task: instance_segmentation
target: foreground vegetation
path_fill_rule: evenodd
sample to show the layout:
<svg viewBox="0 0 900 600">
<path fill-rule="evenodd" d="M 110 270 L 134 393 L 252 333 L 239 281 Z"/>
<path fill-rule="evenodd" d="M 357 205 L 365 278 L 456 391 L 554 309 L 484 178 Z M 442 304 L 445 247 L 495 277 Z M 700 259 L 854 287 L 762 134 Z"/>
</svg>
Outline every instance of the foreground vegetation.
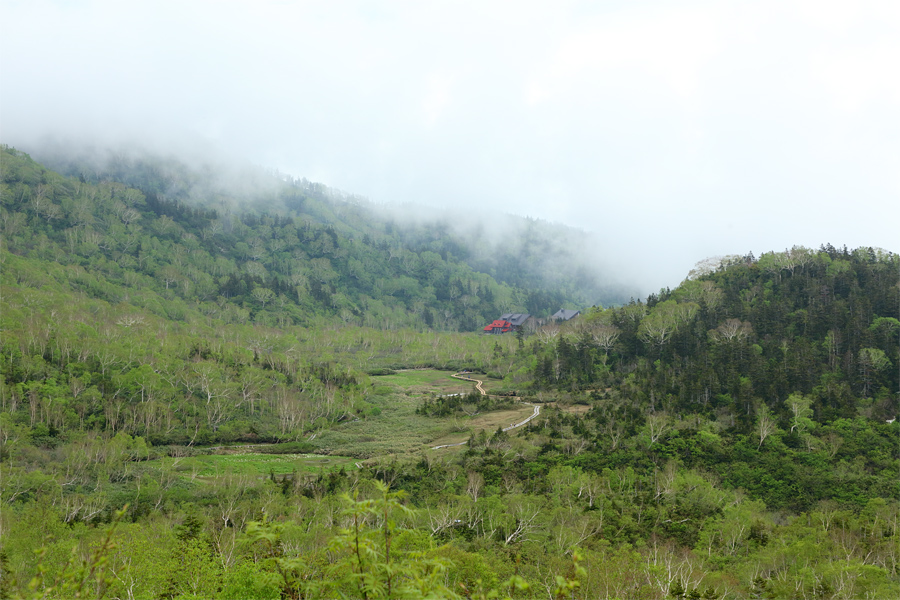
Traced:
<svg viewBox="0 0 900 600">
<path fill-rule="evenodd" d="M 882 598 L 900 595 L 900 510 L 897 405 L 900 321 L 897 255 L 873 249 L 803 248 L 702 264 L 682 286 L 614 309 L 595 308 L 569 324 L 549 324 L 526 336 L 491 336 L 462 332 L 460 311 L 496 310 L 498 298 L 528 298 L 528 293 L 442 257 L 471 293 L 485 285 L 494 301 L 435 296 L 419 307 L 401 294 L 350 286 L 338 291 L 348 274 L 335 267 L 333 279 L 309 249 L 337 236 L 330 265 L 365 255 L 386 269 L 398 267 L 336 231 L 310 223 L 310 239 L 262 244 L 263 257 L 231 255 L 243 238 L 235 238 L 213 259 L 220 230 L 203 232 L 213 221 L 185 205 L 166 204 L 153 189 L 137 192 L 118 182 L 65 179 L 5 149 L 2 196 L 0 391 L 0 596 L 157 598 L 508 597 L 645 598 Z M 473 385 L 449 376 L 462 368 L 479 373 L 490 395 L 468 395 Z M 272 222 L 244 226 L 260 240 L 279 240 L 272 217 Z M 298 264 L 304 276 L 280 304 L 281 287 Z M 331 300 L 317 299 L 307 271 L 317 266 L 321 284 Z M 530 415 L 534 403 L 541 407 L 540 418 L 507 433 L 501 429 Z"/>
</svg>

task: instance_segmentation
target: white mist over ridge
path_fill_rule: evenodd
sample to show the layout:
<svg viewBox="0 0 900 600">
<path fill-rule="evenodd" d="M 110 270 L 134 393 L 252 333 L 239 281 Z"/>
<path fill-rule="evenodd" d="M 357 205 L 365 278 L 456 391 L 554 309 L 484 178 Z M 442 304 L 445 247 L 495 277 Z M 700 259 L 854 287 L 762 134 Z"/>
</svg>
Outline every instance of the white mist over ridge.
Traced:
<svg viewBox="0 0 900 600">
<path fill-rule="evenodd" d="M 156 148 L 120 145 L 108 147 L 82 141 L 45 140 L 40 144 L 19 148 L 55 171 L 90 181 L 117 180 L 168 200 L 217 211 L 226 222 L 246 212 L 282 214 L 291 211 L 305 220 L 332 224 L 352 236 L 364 234 L 358 227 L 360 215 L 376 231 L 394 233 L 412 249 L 426 247 L 438 239 L 445 239 L 454 249 L 454 255 L 496 279 L 525 290 L 541 290 L 561 292 L 578 307 L 616 304 L 644 295 L 630 278 L 619 273 L 613 256 L 604 256 L 591 233 L 561 224 L 478 208 L 458 208 L 453 210 L 420 204 L 374 203 L 364 197 L 216 153 L 207 156 L 193 151 L 182 156 Z M 326 202 L 331 208 L 324 215 L 315 208 L 308 212 L 303 198 Z M 346 205 L 356 206 L 347 212 Z"/>
<path fill-rule="evenodd" d="M 588 231 L 596 247 L 584 252 L 647 292 L 677 285 L 696 261 L 711 255 L 757 253 L 800 245 L 880 246 L 897 252 L 896 222 L 900 221 L 900 83 L 891 74 L 900 56 L 900 6 L 891 2 L 732 1 L 635 4 L 631 3 L 399 3 L 383 6 L 341 1 L 321 5 L 277 2 L 46 1 L 3 4 L 1 141 L 25 149 L 46 135 L 132 142 L 182 155 L 222 153 L 364 196 L 379 205 L 412 203 L 495 217 L 513 213 Z"/>
</svg>

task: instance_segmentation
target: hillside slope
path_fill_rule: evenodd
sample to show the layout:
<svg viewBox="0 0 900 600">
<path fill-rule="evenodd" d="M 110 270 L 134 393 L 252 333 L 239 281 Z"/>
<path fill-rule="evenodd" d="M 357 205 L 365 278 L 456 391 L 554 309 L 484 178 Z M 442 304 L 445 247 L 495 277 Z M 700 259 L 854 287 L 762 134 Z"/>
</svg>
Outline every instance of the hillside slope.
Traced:
<svg viewBox="0 0 900 600">
<path fill-rule="evenodd" d="M 231 208 L 234 197 L 207 196 L 204 202 L 185 203 L 181 196 L 197 193 L 195 186 L 183 193 L 172 190 L 189 188 L 185 181 L 168 181 L 168 193 L 159 192 L 140 175 L 145 172 L 136 166 L 133 175 L 145 183 L 148 194 L 107 177 L 95 184 L 57 175 L 15 150 L 3 148 L 2 181 L 6 247 L 11 253 L 84 268 L 91 274 L 103 273 L 107 284 L 149 290 L 187 302 L 230 322 L 251 322 L 270 325 L 306 324 L 317 318 L 388 328 L 405 326 L 472 330 L 507 310 L 524 310 L 525 292 L 498 282 L 461 262 L 439 241 L 413 252 L 399 240 L 378 232 L 362 208 L 323 201 L 312 202 L 292 185 L 272 189 L 274 205 L 295 203 L 306 208 L 299 216 Z M 156 306 L 151 309 L 165 317 L 168 307 Z M 163 173 L 156 179 L 172 179 Z M 187 171 L 184 177 L 200 175 Z"/>
<path fill-rule="evenodd" d="M 596 304 L 608 305 L 625 303 L 636 291 L 616 282 L 600 265 L 588 234 L 568 227 L 513 215 L 494 215 L 438 209 L 425 205 L 376 205 L 360 196 L 252 166 L 208 159 L 180 159 L 155 153 L 132 150 L 108 151 L 62 147 L 42 149 L 40 155 L 47 166 L 65 175 L 89 182 L 115 181 L 142 191 L 148 199 L 158 199 L 215 212 L 225 228 L 234 215 L 279 216 L 334 229 L 339 236 L 367 241 L 379 247 L 394 249 L 389 258 L 403 263 L 403 274 L 416 278 L 433 265 L 400 254 L 406 249 L 419 257 L 425 252 L 438 253 L 443 260 L 462 263 L 520 291 L 519 301 L 525 310 L 543 316 L 556 311 L 562 305 L 581 308 Z M 467 330 L 471 324 L 464 321 L 460 325 Z"/>
<path fill-rule="evenodd" d="M 454 235 L 367 218 L 364 203 L 298 194 L 304 210 L 294 215 L 182 201 L 179 184 L 146 193 L 103 177 L 65 178 L 6 148 L 2 156 L 0 279 L 0 530 L 0 596 L 47 592 L 94 567 L 103 577 L 78 584 L 98 597 L 331 598 L 373 596 L 402 580 L 410 597 L 555 596 L 644 599 L 781 597 L 824 598 L 896 597 L 900 588 L 900 512 L 897 404 L 900 322 L 900 265 L 896 254 L 874 249 L 803 248 L 735 258 L 697 271 L 679 287 L 617 308 L 589 310 L 574 320 L 513 337 L 451 331 L 490 311 L 522 306 L 536 297 L 463 263 Z M 464 395 L 470 384 L 449 378 L 450 369 L 480 371 L 491 396 Z M 504 427 L 539 411 L 539 417 L 506 432 Z M 122 520 L 107 541 L 105 532 L 123 506 Z"/>
</svg>

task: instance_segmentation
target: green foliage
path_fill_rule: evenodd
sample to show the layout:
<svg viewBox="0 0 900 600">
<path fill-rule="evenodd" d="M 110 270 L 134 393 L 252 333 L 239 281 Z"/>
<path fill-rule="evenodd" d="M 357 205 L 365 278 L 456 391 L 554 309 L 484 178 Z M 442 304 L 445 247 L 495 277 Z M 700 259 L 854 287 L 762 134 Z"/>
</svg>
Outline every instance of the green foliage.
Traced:
<svg viewBox="0 0 900 600">
<path fill-rule="evenodd" d="M 318 184 L 245 173 L 249 181 L 223 187 L 212 171 L 193 171 L 185 165 L 148 157 L 108 164 L 104 169 L 80 167 L 77 157 L 56 157 L 54 164 L 71 177 L 64 177 L 33 162 L 28 156 L 3 146 L 4 213 L 9 251 L 106 273 L 106 281 L 85 274 L 78 278 L 81 291 L 110 302 L 122 296 L 120 286 L 149 288 L 170 300 L 219 305 L 218 315 L 231 323 L 250 321 L 269 326 L 313 323 L 318 319 L 393 329 L 405 327 L 476 331 L 508 307 L 548 314 L 564 303 L 586 305 L 598 294 L 614 296 L 613 290 L 592 287 L 582 272 L 564 272 L 557 265 L 573 263 L 560 257 L 571 252 L 551 225 L 528 221 L 525 248 L 496 250 L 484 241 L 466 239 L 444 223 L 397 226 L 360 198 L 347 198 Z M 528 241 L 541 241 L 545 251 L 530 261 L 511 261 L 510 254 L 528 251 Z M 169 318 L 180 319 L 183 311 L 147 301 Z M 272 212 L 258 213 L 256 207 L 264 205 Z M 241 206 L 237 213 L 223 206 Z"/>
<path fill-rule="evenodd" d="M 482 412 L 506 409 L 514 406 L 510 398 L 483 395 L 476 391 L 466 394 L 461 394 L 437 396 L 432 398 L 426 397 L 422 405 L 416 409 L 417 414 L 438 417 L 445 417 L 453 415 L 466 415 L 473 416 Z"/>
<path fill-rule="evenodd" d="M 227 576 L 220 597 L 224 600 L 279 600 L 282 596 L 277 575 L 264 571 L 259 564 L 245 561 L 231 571 Z"/>
<path fill-rule="evenodd" d="M 113 538 L 116 525 L 127 511 L 127 505 L 116 513 L 113 522 L 107 529 L 105 535 L 85 559 L 78 556 L 77 547 L 73 547 L 70 555 L 60 571 L 51 579 L 47 578 L 47 566 L 45 562 L 49 549 L 45 546 L 33 550 L 37 557 L 37 573 L 28 585 L 29 594 L 25 597 L 36 598 L 45 598 L 49 596 L 80 598 L 88 595 L 100 598 L 104 596 L 115 575 L 108 565 L 110 552 L 116 547 Z"/>
<path fill-rule="evenodd" d="M 258 452 L 265 454 L 309 454 L 315 452 L 316 448 L 314 445 L 302 442 L 288 442 L 286 443 L 273 444 L 264 446 L 258 448 Z"/>
<path fill-rule="evenodd" d="M 375 496 L 368 500 L 344 495 L 345 512 L 349 525 L 332 538 L 329 548 L 335 559 L 323 567 L 325 577 L 321 579 L 312 575 L 311 566 L 303 557 L 288 554 L 282 542 L 284 525 L 265 522 L 248 524 L 246 542 L 263 547 L 265 561 L 280 586 L 282 597 L 430 598 L 461 598 L 441 583 L 441 576 L 446 568 L 446 562 L 429 556 L 421 550 L 406 550 L 401 543 L 402 534 L 411 531 L 398 528 L 395 518 L 399 514 L 409 514 L 410 510 L 402 502 L 403 492 L 390 492 L 387 485 L 377 481 L 373 483 Z"/>
<path fill-rule="evenodd" d="M 0 314 L 0 531 L 0 589 L 4 596 L 299 598 L 368 597 L 577 598 L 897 597 L 896 547 L 900 542 L 897 437 L 898 341 L 897 256 L 872 249 L 799 248 L 702 267 L 677 289 L 518 337 L 456 333 L 495 318 L 499 306 L 537 309 L 561 300 L 537 286 L 525 291 L 498 281 L 529 281 L 529 269 L 503 253 L 492 262 L 448 233 L 367 220 L 350 199 L 303 181 L 269 189 L 277 214 L 216 212 L 232 195 L 181 165 L 165 165 L 170 178 L 220 203 L 194 206 L 146 163 L 121 165 L 104 180 L 64 178 L 4 148 L 0 207 L 3 310 Z M 513 397 L 453 396 L 472 384 L 448 378 L 450 368 L 493 374 L 491 388 L 513 390 L 542 413 L 526 426 L 504 433 L 511 416 L 532 410 Z M 464 441 L 469 445 L 431 450 L 438 440 Z M 479 261 L 498 278 L 471 269 Z"/>
<path fill-rule="evenodd" d="M 222 585 L 222 573 L 220 565 L 216 562 L 210 548 L 204 541 L 197 539 L 184 540 L 177 551 L 174 564 L 170 576 L 170 585 L 175 598 L 194 599 L 208 598 L 216 596 Z"/>
<path fill-rule="evenodd" d="M 531 346 L 538 356 L 533 373 L 538 387 L 576 388 L 619 387 L 624 381 L 639 394 L 639 401 L 653 410 L 658 402 L 668 411 L 715 413 L 731 412 L 737 427 L 747 433 L 755 424 L 749 407 L 764 399 L 779 421 L 787 420 L 792 404 L 785 400 L 794 393 L 810 399 L 811 419 L 826 422 L 859 414 L 885 419 L 895 416 L 887 396 L 900 386 L 897 368 L 891 368 L 898 360 L 898 265 L 898 255 L 881 251 L 852 251 L 823 246 L 818 252 L 798 247 L 784 253 L 767 254 L 758 261 L 748 256 L 688 281 L 674 291 L 665 290 L 641 303 L 589 314 L 581 327 L 562 329 L 561 335 Z"/>
</svg>

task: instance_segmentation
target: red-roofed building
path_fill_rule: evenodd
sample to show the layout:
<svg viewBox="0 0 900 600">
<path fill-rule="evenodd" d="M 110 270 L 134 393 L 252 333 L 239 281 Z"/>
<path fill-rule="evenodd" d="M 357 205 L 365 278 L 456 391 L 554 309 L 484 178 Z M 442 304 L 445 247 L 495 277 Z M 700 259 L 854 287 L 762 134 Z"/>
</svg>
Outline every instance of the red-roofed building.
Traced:
<svg viewBox="0 0 900 600">
<path fill-rule="evenodd" d="M 496 334 L 500 334 L 508 332 L 512 330 L 512 325 L 509 321 L 501 319 L 497 319 L 487 326 L 483 328 L 486 333 Z"/>
</svg>

